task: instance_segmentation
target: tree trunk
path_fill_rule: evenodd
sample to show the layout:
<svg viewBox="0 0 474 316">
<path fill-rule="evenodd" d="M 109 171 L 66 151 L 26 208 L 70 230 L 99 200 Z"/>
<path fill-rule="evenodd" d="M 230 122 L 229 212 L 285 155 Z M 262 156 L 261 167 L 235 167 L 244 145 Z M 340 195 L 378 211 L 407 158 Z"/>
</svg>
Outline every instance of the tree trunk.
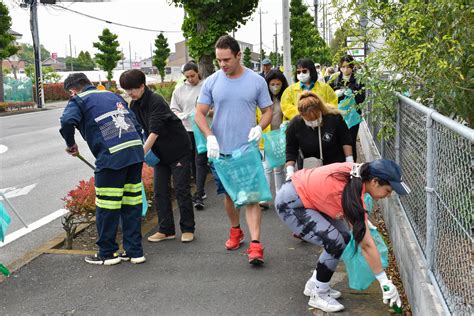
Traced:
<svg viewBox="0 0 474 316">
<path fill-rule="evenodd" d="M 4 102 L 4 95 L 3 78 L 3 61 L 4 60 L 0 59 L 0 102 Z"/>
<path fill-rule="evenodd" d="M 211 75 L 214 72 L 213 57 L 209 55 L 202 55 L 199 61 L 199 68 L 201 76 L 204 79 Z"/>
</svg>

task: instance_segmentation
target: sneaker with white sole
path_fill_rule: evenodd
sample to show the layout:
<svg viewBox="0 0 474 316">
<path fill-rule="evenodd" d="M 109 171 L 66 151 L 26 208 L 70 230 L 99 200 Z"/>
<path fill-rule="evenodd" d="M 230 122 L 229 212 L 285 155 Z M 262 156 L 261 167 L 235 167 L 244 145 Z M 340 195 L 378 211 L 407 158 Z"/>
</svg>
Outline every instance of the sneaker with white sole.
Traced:
<svg viewBox="0 0 474 316">
<path fill-rule="evenodd" d="M 305 296 L 311 296 L 311 293 L 316 290 L 316 284 L 312 276 L 306 283 L 305 285 L 304 292 L 303 292 Z M 329 288 L 329 296 L 335 299 L 340 298 L 342 295 L 342 293 L 332 288 Z"/>
<path fill-rule="evenodd" d="M 125 251 L 123 253 L 119 254 L 119 257 L 121 261 L 125 261 L 127 262 L 129 261 L 134 264 L 140 264 L 145 262 L 146 260 L 147 259 L 143 256 L 139 257 L 131 257 L 127 255 Z"/>
<path fill-rule="evenodd" d="M 325 292 L 321 292 L 313 291 L 310 297 L 308 304 L 312 307 L 316 308 L 329 313 L 336 312 L 340 311 L 344 309 L 344 306 L 341 304 L 335 299 L 330 296 L 329 295 L 329 291 L 324 293 Z"/>
<path fill-rule="evenodd" d="M 118 255 L 114 253 L 114 255 L 105 257 L 101 257 L 97 254 L 90 256 L 85 257 L 85 261 L 90 264 L 99 265 L 113 265 L 117 264 L 121 262 L 121 260 Z"/>
</svg>

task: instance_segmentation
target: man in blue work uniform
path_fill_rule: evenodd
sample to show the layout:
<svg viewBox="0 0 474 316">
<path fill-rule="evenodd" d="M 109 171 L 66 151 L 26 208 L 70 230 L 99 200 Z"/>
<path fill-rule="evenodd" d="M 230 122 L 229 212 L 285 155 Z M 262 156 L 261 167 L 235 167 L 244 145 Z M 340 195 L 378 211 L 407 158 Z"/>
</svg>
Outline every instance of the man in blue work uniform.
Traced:
<svg viewBox="0 0 474 316">
<path fill-rule="evenodd" d="M 141 128 L 123 98 L 109 91 L 97 90 L 83 73 L 75 73 L 68 76 L 64 83 L 64 89 L 70 93 L 71 97 L 60 119 L 61 125 L 60 133 L 65 140 L 67 145 L 66 152 L 75 157 L 79 154 L 78 147 L 74 139 L 75 127 L 79 130 L 95 157 L 96 221 L 98 233 L 98 239 L 96 243 L 100 249 L 96 255 L 86 257 L 85 261 L 91 264 L 106 265 L 112 265 L 125 261 L 136 263 L 145 262 L 142 246 L 141 225 L 142 195 L 141 174 L 144 157 L 143 146 L 141 136 Z M 115 239 L 120 218 L 122 223 L 124 253 L 117 255 L 118 247 Z"/>
</svg>

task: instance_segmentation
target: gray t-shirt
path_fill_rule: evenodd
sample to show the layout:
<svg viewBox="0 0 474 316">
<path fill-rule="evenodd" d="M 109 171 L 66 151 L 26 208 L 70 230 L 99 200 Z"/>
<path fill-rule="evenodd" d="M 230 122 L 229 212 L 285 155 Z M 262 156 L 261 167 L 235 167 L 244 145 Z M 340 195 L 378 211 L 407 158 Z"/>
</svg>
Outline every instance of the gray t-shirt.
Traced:
<svg viewBox="0 0 474 316">
<path fill-rule="evenodd" d="M 202 87 L 202 80 L 197 85 L 193 86 L 186 82 L 182 85 L 175 89 L 173 93 L 170 105 L 171 110 L 176 114 L 180 114 L 181 113 L 189 115 L 195 110 L 196 102 L 198 98 L 200 91 Z M 191 118 L 189 117 L 181 121 L 188 132 L 192 130 L 192 125 Z"/>
<path fill-rule="evenodd" d="M 265 79 L 256 73 L 249 69 L 245 68 L 244 72 L 239 78 L 229 79 L 221 69 L 206 79 L 199 96 L 198 103 L 209 105 L 213 104 L 214 110 L 212 129 L 213 134 L 217 137 L 221 154 L 230 154 L 235 150 L 248 143 L 248 135 L 250 131 L 256 124 L 256 110 L 257 106 L 262 109 L 271 106 L 273 102 L 270 97 Z"/>
</svg>

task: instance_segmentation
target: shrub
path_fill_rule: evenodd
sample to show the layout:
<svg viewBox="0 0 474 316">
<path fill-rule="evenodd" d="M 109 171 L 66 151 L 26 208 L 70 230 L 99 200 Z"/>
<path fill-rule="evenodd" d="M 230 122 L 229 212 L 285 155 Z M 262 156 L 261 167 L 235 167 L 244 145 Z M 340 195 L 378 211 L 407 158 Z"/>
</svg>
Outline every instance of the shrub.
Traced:
<svg viewBox="0 0 474 316">
<path fill-rule="evenodd" d="M 69 192 L 66 197 L 62 199 L 65 203 L 65 208 L 70 212 L 64 216 L 62 220 L 63 229 L 66 231 L 65 246 L 66 249 L 71 249 L 73 240 L 77 229 L 80 224 L 89 223 L 93 222 L 95 214 L 95 190 L 94 179 L 92 176 L 88 181 L 82 180 L 80 182 L 74 189 Z"/>
<path fill-rule="evenodd" d="M 88 223 L 92 223 L 94 220 L 96 208 L 95 201 L 95 184 L 94 179 L 92 176 L 88 181 L 82 180 L 79 183 L 73 190 L 69 191 L 66 197 L 62 199 L 65 203 L 65 208 L 70 212 L 62 218 L 63 229 L 66 231 L 65 244 L 65 249 L 71 249 L 72 247 L 73 239 L 80 224 Z M 153 175 L 154 169 L 145 164 L 144 163 L 142 171 L 142 181 L 144 185 L 146 197 L 150 206 L 153 200 Z"/>
<path fill-rule="evenodd" d="M 11 111 L 14 109 L 19 110 L 23 109 L 24 108 L 34 108 L 36 104 L 33 102 L 0 102 L 0 112 Z"/>
<path fill-rule="evenodd" d="M 172 94 L 176 85 L 176 82 L 172 81 L 168 82 L 158 83 L 148 84 L 149 88 L 162 96 L 169 103 L 171 100 Z"/>
</svg>

